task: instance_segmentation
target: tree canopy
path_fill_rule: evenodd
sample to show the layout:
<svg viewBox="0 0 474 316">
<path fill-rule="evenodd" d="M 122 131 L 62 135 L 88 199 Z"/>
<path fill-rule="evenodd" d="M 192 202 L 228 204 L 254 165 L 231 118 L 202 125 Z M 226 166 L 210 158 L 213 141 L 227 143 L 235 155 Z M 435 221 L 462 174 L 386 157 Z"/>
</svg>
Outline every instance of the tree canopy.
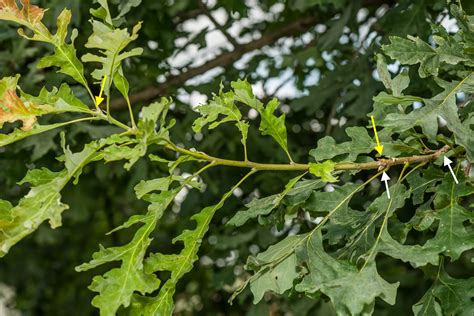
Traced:
<svg viewBox="0 0 474 316">
<path fill-rule="evenodd" d="M 0 0 L 0 313 L 32 315 L 248 315 L 472 315 L 474 311 L 473 227 L 474 93 L 474 5 L 472 1 L 421 0 L 283 0 L 56 1 Z"/>
</svg>

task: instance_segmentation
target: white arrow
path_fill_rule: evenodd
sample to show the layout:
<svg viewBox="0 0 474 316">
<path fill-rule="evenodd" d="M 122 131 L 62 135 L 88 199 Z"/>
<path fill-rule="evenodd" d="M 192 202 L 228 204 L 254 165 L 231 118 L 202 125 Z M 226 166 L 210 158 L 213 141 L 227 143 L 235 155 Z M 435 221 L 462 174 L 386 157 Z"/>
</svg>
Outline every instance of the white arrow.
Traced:
<svg viewBox="0 0 474 316">
<path fill-rule="evenodd" d="M 389 199 L 391 198 L 389 189 L 388 182 L 390 179 L 390 177 L 385 173 L 387 172 L 383 172 L 382 178 L 381 180 L 385 182 L 385 185 L 388 198 Z"/>
<path fill-rule="evenodd" d="M 451 166 L 452 161 L 448 158 L 445 155 L 444 157 L 444 166 L 448 166 L 449 169 L 453 177 L 456 184 L 458 184 L 458 181 Z"/>
</svg>

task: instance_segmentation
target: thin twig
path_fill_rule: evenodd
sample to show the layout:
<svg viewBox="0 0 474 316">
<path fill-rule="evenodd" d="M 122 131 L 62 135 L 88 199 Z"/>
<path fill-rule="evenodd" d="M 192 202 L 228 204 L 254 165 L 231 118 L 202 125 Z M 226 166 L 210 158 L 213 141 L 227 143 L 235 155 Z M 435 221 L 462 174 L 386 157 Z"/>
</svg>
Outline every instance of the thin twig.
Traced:
<svg viewBox="0 0 474 316">
<path fill-rule="evenodd" d="M 332 120 L 335 118 L 337 110 L 337 107 L 339 103 L 339 96 L 334 102 L 332 106 L 327 120 L 326 127 L 325 136 L 327 136 L 331 135 L 332 129 Z"/>
<path fill-rule="evenodd" d="M 474 95 L 470 95 L 469 97 L 465 99 L 462 103 L 460 103 L 458 107 L 461 108 L 465 107 L 467 104 L 474 100 Z"/>
<path fill-rule="evenodd" d="M 235 48 L 239 46 L 238 42 L 234 39 L 220 23 L 213 17 L 211 12 L 207 6 L 202 0 L 198 0 L 198 4 L 204 14 L 209 18 L 216 28 L 217 29 L 222 33 L 233 46 Z"/>
<path fill-rule="evenodd" d="M 267 103 L 273 98 L 274 98 L 281 88 L 282 88 L 292 80 L 294 79 L 293 73 L 292 75 L 280 82 L 278 86 L 274 89 L 274 91 L 266 96 L 262 99 L 263 103 Z"/>
</svg>

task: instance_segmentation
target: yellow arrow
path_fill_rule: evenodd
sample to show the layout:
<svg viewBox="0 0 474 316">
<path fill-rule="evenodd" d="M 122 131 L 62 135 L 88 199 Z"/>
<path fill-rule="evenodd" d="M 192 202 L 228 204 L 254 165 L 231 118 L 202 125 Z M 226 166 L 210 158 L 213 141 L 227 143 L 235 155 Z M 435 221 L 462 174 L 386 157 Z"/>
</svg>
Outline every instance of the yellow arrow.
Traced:
<svg viewBox="0 0 474 316">
<path fill-rule="evenodd" d="M 97 108 L 104 100 L 104 98 L 102 97 L 105 85 L 107 79 L 107 75 L 106 77 L 105 75 L 102 81 L 101 88 L 99 96 L 96 96 L 95 98 Z"/>
<path fill-rule="evenodd" d="M 375 150 L 381 155 L 382 155 L 384 145 L 380 145 L 380 144 L 377 131 L 376 128 L 375 121 L 373 116 L 371 116 L 372 125 L 373 127 L 376 140 L 377 146 L 375 146 Z"/>
</svg>

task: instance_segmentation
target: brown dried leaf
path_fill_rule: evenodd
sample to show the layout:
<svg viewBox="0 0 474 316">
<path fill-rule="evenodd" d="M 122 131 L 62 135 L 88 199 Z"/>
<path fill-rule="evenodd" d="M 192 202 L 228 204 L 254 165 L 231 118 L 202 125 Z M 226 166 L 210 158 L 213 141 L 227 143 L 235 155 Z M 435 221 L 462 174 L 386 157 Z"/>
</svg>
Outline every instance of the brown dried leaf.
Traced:
<svg viewBox="0 0 474 316">
<path fill-rule="evenodd" d="M 19 77 L 7 77 L 0 80 L 0 129 L 4 123 L 8 122 L 12 123 L 18 121 L 22 121 L 23 123 L 22 129 L 25 131 L 31 130 L 36 122 L 39 115 L 46 113 L 51 110 L 49 106 L 45 105 L 40 105 L 30 102 L 24 103 L 20 97 L 16 94 L 17 82 Z"/>
<path fill-rule="evenodd" d="M 15 0 L 0 0 L 0 19 L 12 21 L 25 25 L 35 25 L 41 22 L 43 18 L 45 10 L 35 5 L 31 5 L 29 0 L 21 0 L 21 9 L 17 4 Z"/>
</svg>

